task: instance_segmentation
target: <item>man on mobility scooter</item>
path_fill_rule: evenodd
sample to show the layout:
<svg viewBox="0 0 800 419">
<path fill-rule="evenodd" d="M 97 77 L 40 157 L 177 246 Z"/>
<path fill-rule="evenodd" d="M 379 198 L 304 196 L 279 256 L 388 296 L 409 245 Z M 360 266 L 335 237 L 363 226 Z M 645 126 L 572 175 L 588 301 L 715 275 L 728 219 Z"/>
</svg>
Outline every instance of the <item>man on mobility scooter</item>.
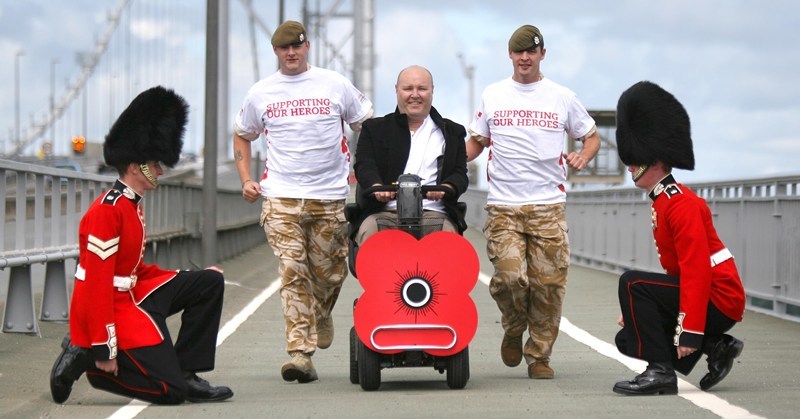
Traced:
<svg viewBox="0 0 800 419">
<path fill-rule="evenodd" d="M 443 231 L 462 232 L 467 228 L 462 213 L 457 208 L 458 197 L 466 191 L 468 184 L 466 164 L 465 127 L 442 117 L 432 105 L 434 87 L 432 77 L 428 70 L 419 66 L 410 66 L 400 72 L 395 88 L 397 97 L 397 108 L 393 113 L 366 121 L 362 127 L 356 151 L 355 175 L 362 190 L 373 186 L 390 185 L 397 181 L 400 175 L 406 173 L 418 175 L 424 185 L 441 185 L 452 190 L 454 194 L 447 198 L 442 191 L 430 193 L 423 203 L 424 217 L 443 220 Z M 358 218 L 350 220 L 356 233 L 354 238 L 359 245 L 377 231 L 376 218 L 386 216 L 393 217 L 396 210 L 395 191 L 380 191 L 368 196 L 358 192 L 356 197 L 360 212 Z"/>
<path fill-rule="evenodd" d="M 441 372 L 446 371 L 450 388 L 464 388 L 469 377 L 467 346 L 477 327 L 477 311 L 468 294 L 476 283 L 479 267 L 476 253 L 469 243 L 459 235 L 465 228 L 463 203 L 456 202 L 468 185 L 464 139 L 466 135 L 464 127 L 444 118 L 432 107 L 433 83 L 430 71 L 418 66 L 411 66 L 400 72 L 396 86 L 397 108 L 393 113 L 365 122 L 357 147 L 355 170 L 358 181 L 357 204 L 348 205 L 346 211 L 351 233 L 350 270 L 358 278 L 365 290 L 354 311 L 355 326 L 351 331 L 351 382 L 360 383 L 365 390 L 376 390 L 380 384 L 380 368 L 409 366 L 432 366 Z M 446 233 L 426 234 L 440 229 Z M 380 231 L 386 228 L 406 231 Z"/>
</svg>

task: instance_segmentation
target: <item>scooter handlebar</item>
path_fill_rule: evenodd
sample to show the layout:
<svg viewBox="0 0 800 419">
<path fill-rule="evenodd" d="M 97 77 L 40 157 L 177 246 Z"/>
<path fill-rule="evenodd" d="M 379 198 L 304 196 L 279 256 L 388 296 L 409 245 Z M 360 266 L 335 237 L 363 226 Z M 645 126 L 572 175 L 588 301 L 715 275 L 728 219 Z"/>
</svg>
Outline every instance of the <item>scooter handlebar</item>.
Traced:
<svg viewBox="0 0 800 419">
<path fill-rule="evenodd" d="M 453 198 L 455 195 L 455 190 L 450 187 L 442 185 L 426 185 L 421 187 L 422 196 L 426 198 L 427 192 L 445 192 L 445 198 Z"/>
<path fill-rule="evenodd" d="M 444 192 L 446 198 L 453 198 L 456 192 L 451 187 L 440 185 L 424 185 L 420 187 L 422 196 L 424 199 L 428 192 Z M 372 186 L 363 190 L 362 193 L 364 196 L 368 196 L 376 192 L 395 192 L 399 189 L 399 185 L 394 184 L 392 185 L 378 185 Z"/>
<path fill-rule="evenodd" d="M 362 195 L 368 196 L 376 192 L 396 192 L 398 188 L 398 185 L 376 185 L 362 190 Z"/>
</svg>

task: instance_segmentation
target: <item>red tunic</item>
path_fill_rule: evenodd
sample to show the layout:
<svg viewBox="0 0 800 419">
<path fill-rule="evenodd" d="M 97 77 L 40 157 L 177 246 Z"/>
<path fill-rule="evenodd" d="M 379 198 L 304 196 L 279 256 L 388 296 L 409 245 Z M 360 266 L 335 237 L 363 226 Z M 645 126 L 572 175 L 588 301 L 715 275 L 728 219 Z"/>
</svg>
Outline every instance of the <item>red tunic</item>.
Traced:
<svg viewBox="0 0 800 419">
<path fill-rule="evenodd" d="M 178 271 L 164 270 L 155 265 L 146 265 L 143 261 L 145 249 L 145 231 L 144 216 L 140 203 L 141 197 L 119 180 L 112 189 L 92 203 L 80 222 L 79 231 L 79 265 L 73 293 L 70 314 L 70 328 L 72 344 L 93 349 L 94 357 L 99 360 L 116 358 L 118 349 L 128 349 L 159 344 L 164 339 L 157 326 L 145 311 L 138 306 L 148 295 L 174 277 Z M 130 282 L 130 290 L 125 284 Z"/>
<path fill-rule="evenodd" d="M 742 321 L 745 304 L 745 295 L 743 285 L 732 257 L 724 258 L 729 253 L 719 238 L 713 225 L 711 213 L 705 201 L 688 188 L 676 183 L 671 174 L 661 181 L 650 194 L 652 201 L 652 223 L 654 237 L 661 265 L 669 275 L 678 276 L 680 281 L 680 305 L 675 340 L 677 346 L 703 337 L 705 326 L 707 309 L 709 300 L 726 316 L 737 321 Z M 711 258 L 716 254 L 715 261 L 724 260 L 712 267 Z M 682 336 L 685 332 L 695 336 Z"/>
</svg>

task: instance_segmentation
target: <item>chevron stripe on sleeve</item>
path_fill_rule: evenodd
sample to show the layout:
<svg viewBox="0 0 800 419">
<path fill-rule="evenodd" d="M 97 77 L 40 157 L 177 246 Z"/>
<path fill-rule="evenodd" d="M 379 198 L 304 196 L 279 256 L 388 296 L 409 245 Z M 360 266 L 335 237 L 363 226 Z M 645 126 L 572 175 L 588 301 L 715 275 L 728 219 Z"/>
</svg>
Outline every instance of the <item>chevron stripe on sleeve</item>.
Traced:
<svg viewBox="0 0 800 419">
<path fill-rule="evenodd" d="M 105 260 L 116 253 L 119 248 L 119 237 L 117 237 L 104 241 L 92 235 L 88 235 L 88 241 L 87 250 L 95 254 L 103 260 Z"/>
</svg>

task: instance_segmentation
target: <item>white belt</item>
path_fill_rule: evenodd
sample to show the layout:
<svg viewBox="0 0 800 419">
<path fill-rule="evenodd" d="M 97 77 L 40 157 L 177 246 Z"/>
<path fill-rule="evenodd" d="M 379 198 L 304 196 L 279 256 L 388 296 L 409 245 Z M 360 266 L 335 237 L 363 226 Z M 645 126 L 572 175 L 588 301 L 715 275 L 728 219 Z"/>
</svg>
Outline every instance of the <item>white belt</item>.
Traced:
<svg viewBox="0 0 800 419">
<path fill-rule="evenodd" d="M 723 248 L 723 249 L 711 255 L 710 259 L 711 267 L 713 267 L 723 262 L 733 258 L 732 253 L 727 248 Z"/>
<path fill-rule="evenodd" d="M 120 291 L 128 291 L 135 286 L 137 278 L 134 274 L 134 276 L 113 276 L 113 285 Z M 85 280 L 86 272 L 82 266 L 78 265 L 76 269 L 75 278 L 82 281 Z"/>
</svg>

